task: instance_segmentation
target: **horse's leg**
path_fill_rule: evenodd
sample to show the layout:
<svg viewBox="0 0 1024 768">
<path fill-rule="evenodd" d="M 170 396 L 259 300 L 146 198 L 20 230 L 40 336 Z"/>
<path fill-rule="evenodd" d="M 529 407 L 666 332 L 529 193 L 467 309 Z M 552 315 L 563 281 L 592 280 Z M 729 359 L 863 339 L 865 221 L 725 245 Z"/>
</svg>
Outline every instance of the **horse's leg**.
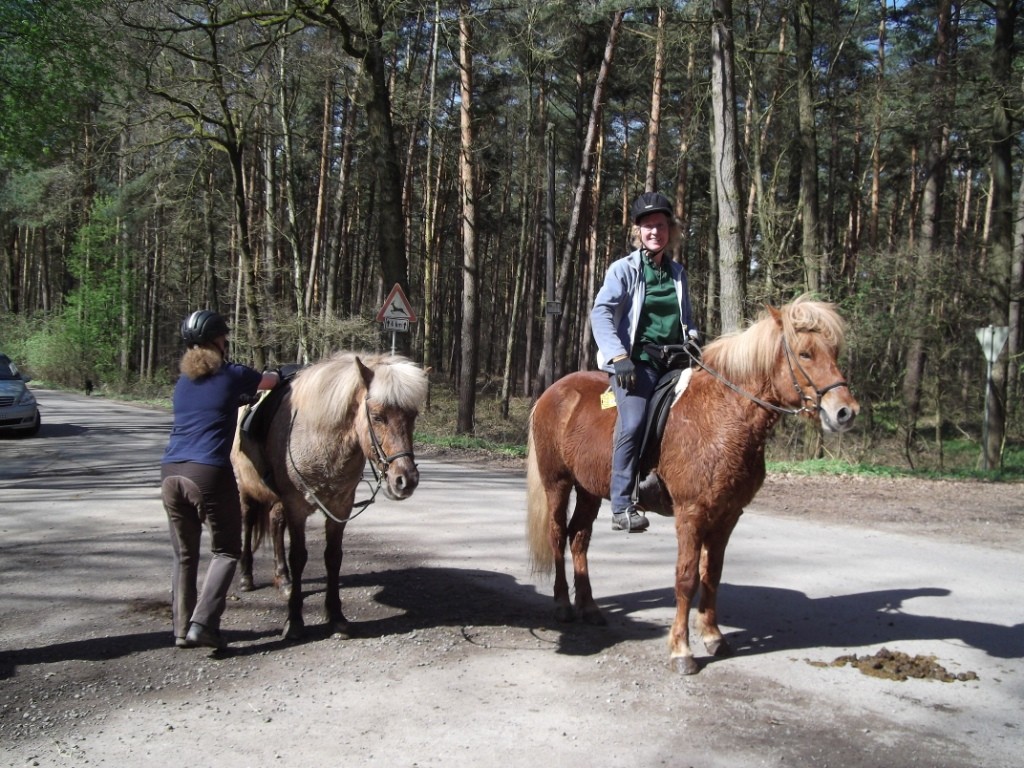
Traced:
<svg viewBox="0 0 1024 768">
<path fill-rule="evenodd" d="M 285 545 L 286 522 L 283 504 L 277 501 L 271 509 L 270 516 L 270 525 L 274 556 L 274 585 L 287 597 L 291 594 L 292 584 L 287 559 L 287 553 Z"/>
<path fill-rule="evenodd" d="M 573 622 L 575 615 L 570 599 L 565 567 L 565 551 L 567 540 L 567 515 L 570 487 L 567 482 L 560 482 L 545 489 L 546 498 L 550 514 L 550 545 L 554 555 L 554 587 L 553 596 L 556 604 L 555 613 L 556 619 L 561 622 Z"/>
<path fill-rule="evenodd" d="M 733 654 L 733 648 L 721 633 L 717 619 L 717 598 L 724 562 L 725 551 L 732 532 L 742 513 L 742 509 L 721 522 L 719 526 L 706 536 L 701 554 L 700 569 L 700 579 L 701 587 L 696 622 L 706 649 L 713 657 L 725 657 Z"/>
<path fill-rule="evenodd" d="M 292 578 L 292 587 L 288 599 L 288 616 L 283 633 L 283 637 L 288 640 L 295 640 L 301 638 L 304 632 L 302 576 L 308 557 L 305 534 L 305 516 L 300 512 L 294 516 L 286 513 L 288 520 L 288 529 L 290 544 L 288 556 Z M 301 518 L 296 521 L 295 517 Z"/>
<path fill-rule="evenodd" d="M 587 554 L 592 532 L 592 528 L 600 507 L 601 499 L 577 488 L 576 505 L 569 525 L 568 534 L 569 544 L 573 562 L 575 597 L 575 606 L 585 623 L 595 625 L 606 625 L 607 621 L 594 601 L 590 579 Z"/>
<path fill-rule="evenodd" d="M 699 564 L 701 549 L 701 536 L 694 524 L 677 509 L 676 514 L 676 523 L 678 546 L 675 580 L 676 614 L 669 636 L 670 664 L 675 671 L 685 675 L 695 674 L 699 669 L 690 649 L 688 619 L 691 602 L 697 589 Z"/>
<path fill-rule="evenodd" d="M 343 613 L 340 595 L 340 571 L 342 563 L 343 553 L 342 545 L 345 525 L 328 519 L 325 528 L 326 540 L 325 544 L 324 559 L 326 570 L 325 617 L 330 626 L 334 636 L 346 639 L 350 638 L 350 625 Z"/>
<path fill-rule="evenodd" d="M 240 575 L 239 580 L 239 591 L 247 592 L 254 590 L 253 569 L 253 549 L 252 545 L 253 531 L 252 516 L 260 512 L 257 506 L 243 495 L 241 499 L 242 525 L 242 551 L 239 562 Z"/>
</svg>

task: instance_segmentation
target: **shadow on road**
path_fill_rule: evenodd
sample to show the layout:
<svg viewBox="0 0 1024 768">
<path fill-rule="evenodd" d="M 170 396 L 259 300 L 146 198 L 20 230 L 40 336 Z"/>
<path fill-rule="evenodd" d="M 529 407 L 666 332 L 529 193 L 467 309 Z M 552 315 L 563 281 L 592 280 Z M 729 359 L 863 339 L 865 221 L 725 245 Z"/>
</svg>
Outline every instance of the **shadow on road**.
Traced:
<svg viewBox="0 0 1024 768">
<path fill-rule="evenodd" d="M 956 639 L 994 658 L 1024 658 L 1024 625 L 1009 626 L 936 616 L 920 615 L 904 612 L 902 604 L 915 598 L 940 598 L 952 594 L 945 588 L 894 589 L 815 598 L 798 591 L 758 586 L 722 584 L 719 605 L 725 623 L 747 627 L 729 636 L 740 653 L 754 653 L 795 650 L 819 647 L 845 647 L 866 646 L 910 640 L 935 640 Z"/>
<path fill-rule="evenodd" d="M 666 629 L 660 624 L 629 616 L 630 612 L 613 603 L 606 604 L 610 627 L 594 627 L 581 624 L 561 624 L 555 621 L 553 601 L 538 593 L 533 586 L 520 584 L 510 575 L 473 569 L 425 567 L 408 567 L 343 575 L 342 599 L 345 612 L 359 601 L 351 595 L 358 590 L 373 592 L 372 601 L 390 609 L 387 616 L 351 622 L 352 637 L 362 638 L 384 637 L 440 627 L 507 628 L 556 634 L 555 652 L 573 655 L 590 655 L 600 653 L 624 640 L 656 638 Z M 314 616 L 319 622 L 323 601 L 323 579 L 312 579 L 304 582 L 306 628 L 304 642 L 326 639 L 331 633 L 327 624 L 310 623 Z M 269 649 L 263 644 L 235 650 L 237 654 L 261 653 Z M 283 623 L 286 612 L 283 596 L 276 616 Z M 473 634 L 463 631 L 467 639 Z"/>
<path fill-rule="evenodd" d="M 345 605 L 366 612 L 366 601 L 392 609 L 387 616 L 352 622 L 353 638 L 381 638 L 441 627 L 458 627 L 464 639 L 473 643 L 487 628 L 521 630 L 563 655 L 589 656 L 602 653 L 624 641 L 644 641 L 668 636 L 669 620 L 652 621 L 637 617 L 647 609 L 673 607 L 674 597 L 671 588 L 614 595 L 599 601 L 610 624 L 604 627 L 554 621 L 552 601 L 532 586 L 521 584 L 509 575 L 472 569 L 411 567 L 351 574 L 342 579 Z M 719 600 L 724 625 L 744 627 L 726 635 L 740 656 L 815 648 L 868 646 L 908 640 L 957 639 L 998 659 L 1024 656 L 1024 625 L 1009 626 L 904 613 L 902 603 L 915 598 L 948 596 L 949 590 L 934 588 L 886 590 L 812 599 L 800 591 L 746 585 L 722 584 Z M 0 652 L 0 680 L 12 676 L 20 666 L 76 660 L 101 661 L 169 648 L 169 630 L 153 631 L 63 642 Z M 226 630 L 231 656 L 263 654 L 295 644 L 281 639 L 279 625 L 259 630 Z M 330 627 L 321 621 L 323 580 L 313 579 L 306 583 L 306 633 L 303 644 L 329 639 Z M 236 610 L 253 611 L 277 603 L 280 610 L 271 612 L 271 621 L 285 619 L 285 601 L 271 588 L 243 595 Z M 157 622 L 167 606 L 147 608 Z M 370 598 L 353 596 L 359 590 L 372 593 Z M 692 637 L 694 649 L 699 650 L 700 638 Z"/>
</svg>

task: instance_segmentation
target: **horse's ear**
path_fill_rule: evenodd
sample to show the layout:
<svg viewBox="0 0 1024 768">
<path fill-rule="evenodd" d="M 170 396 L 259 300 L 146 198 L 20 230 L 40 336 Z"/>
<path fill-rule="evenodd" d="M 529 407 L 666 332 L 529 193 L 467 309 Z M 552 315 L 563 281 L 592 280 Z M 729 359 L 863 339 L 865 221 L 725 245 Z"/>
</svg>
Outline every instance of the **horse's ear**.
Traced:
<svg viewBox="0 0 1024 768">
<path fill-rule="evenodd" d="M 355 363 L 358 368 L 361 377 L 365 387 L 368 391 L 374 376 L 373 371 L 364 364 L 360 358 L 356 355 L 355 359 Z"/>
<path fill-rule="evenodd" d="M 780 310 L 775 307 L 770 305 L 766 305 L 766 309 L 770 315 L 774 320 L 781 329 L 783 326 L 782 314 Z"/>
</svg>

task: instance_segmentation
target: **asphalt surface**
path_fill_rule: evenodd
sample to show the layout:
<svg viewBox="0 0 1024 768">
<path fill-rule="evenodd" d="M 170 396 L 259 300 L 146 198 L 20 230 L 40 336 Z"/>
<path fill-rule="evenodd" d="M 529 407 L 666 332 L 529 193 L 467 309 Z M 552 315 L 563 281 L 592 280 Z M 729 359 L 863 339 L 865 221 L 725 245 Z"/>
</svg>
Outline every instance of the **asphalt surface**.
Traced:
<svg viewBox="0 0 1024 768">
<path fill-rule="evenodd" d="M 594 593 L 610 621 L 607 628 L 557 625 L 551 618 L 550 582 L 530 573 L 524 536 L 524 479 L 518 474 L 422 460 L 420 487 L 410 501 L 377 503 L 348 527 L 342 594 L 349 618 L 365 624 L 365 637 L 344 642 L 317 634 L 319 552 L 311 545 L 310 571 L 314 593 L 305 600 L 311 640 L 291 647 L 278 639 L 285 607 L 272 588 L 234 597 L 224 619 L 235 657 L 202 660 L 169 647 L 169 546 L 158 491 L 160 458 L 170 421 L 169 413 L 39 389 L 43 430 L 32 440 L 0 439 L 0 762 L 5 765 L 123 765 L 126 758 L 156 765 L 310 765 L 328 762 L 354 765 L 769 766 L 927 766 L 1005 768 L 1022 765 L 1024 681 L 1024 553 L 782 518 L 752 504 L 729 544 L 720 603 L 724 630 L 739 652 L 732 659 L 710 660 L 692 638 L 702 669 L 694 678 L 673 677 L 667 668 L 667 634 L 673 615 L 674 532 L 670 519 L 657 518 L 642 536 L 612 532 L 603 513 L 590 548 Z M 953 682 L 878 679 L 830 662 L 845 654 L 872 654 L 883 648 L 933 658 L 953 674 L 973 673 L 977 679 Z M 269 579 L 269 554 L 260 552 L 256 581 Z"/>
</svg>

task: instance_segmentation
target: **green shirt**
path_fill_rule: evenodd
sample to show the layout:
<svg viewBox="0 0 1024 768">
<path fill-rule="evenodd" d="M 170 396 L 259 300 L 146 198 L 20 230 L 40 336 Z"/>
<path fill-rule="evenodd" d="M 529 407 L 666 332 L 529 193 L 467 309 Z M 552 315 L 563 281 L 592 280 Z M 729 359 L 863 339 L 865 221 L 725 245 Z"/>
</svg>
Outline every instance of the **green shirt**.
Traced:
<svg viewBox="0 0 1024 768">
<path fill-rule="evenodd" d="M 651 358 L 644 350 L 644 344 L 666 345 L 682 343 L 682 327 L 678 299 L 668 264 L 656 265 L 646 251 L 642 257 L 645 286 L 645 299 L 640 315 L 632 355 L 633 359 L 651 363 Z"/>
</svg>

